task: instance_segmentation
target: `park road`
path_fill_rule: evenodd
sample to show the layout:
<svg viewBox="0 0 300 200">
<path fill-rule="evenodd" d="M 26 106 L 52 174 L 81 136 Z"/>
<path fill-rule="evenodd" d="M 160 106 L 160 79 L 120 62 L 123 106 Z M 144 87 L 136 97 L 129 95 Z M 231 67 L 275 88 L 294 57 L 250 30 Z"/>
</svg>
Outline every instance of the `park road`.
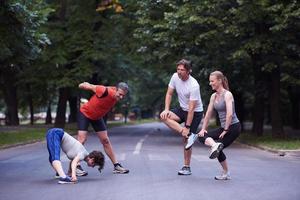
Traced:
<svg viewBox="0 0 300 200">
<path fill-rule="evenodd" d="M 109 129 L 109 136 L 118 159 L 125 167 L 130 169 L 130 174 L 112 174 L 113 166 L 106 155 L 106 164 L 101 174 L 94 168 L 89 168 L 83 163 L 83 167 L 90 173 L 85 177 L 79 177 L 79 182 L 75 184 L 58 185 L 54 177 L 54 173 L 48 162 L 48 154 L 45 142 L 41 142 L 7 149 L 0 150 L 0 200 L 21 200 L 25 199 L 32 200 L 109 200 L 192 200 L 236 200 L 300 200 L 300 158 L 291 156 L 280 157 L 276 154 L 235 144 L 224 150 L 227 156 L 232 177 L 231 181 L 217 181 L 213 179 L 220 171 L 220 167 L 217 161 L 208 159 L 209 149 L 198 142 L 194 145 L 191 164 L 192 176 L 178 176 L 177 172 L 183 166 L 183 151 L 182 138 L 174 133 L 163 124 L 157 122 L 145 124 L 119 127 Z M 95 134 L 90 133 L 86 145 L 88 151 L 96 149 L 104 151 Z M 65 171 L 69 162 L 62 152 L 62 160 Z"/>
</svg>

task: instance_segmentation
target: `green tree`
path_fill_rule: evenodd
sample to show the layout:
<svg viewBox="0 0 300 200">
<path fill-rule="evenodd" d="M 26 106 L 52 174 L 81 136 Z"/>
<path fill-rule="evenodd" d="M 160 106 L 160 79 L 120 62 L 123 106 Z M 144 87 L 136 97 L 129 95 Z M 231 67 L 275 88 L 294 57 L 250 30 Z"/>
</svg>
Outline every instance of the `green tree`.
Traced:
<svg viewBox="0 0 300 200">
<path fill-rule="evenodd" d="M 231 82 L 231 89 L 236 93 L 238 109 L 244 110 L 246 104 L 253 104 L 252 118 L 254 122 L 253 131 L 260 136 L 263 130 L 265 112 L 270 112 L 273 136 L 283 136 L 283 123 L 281 113 L 282 100 L 280 91 L 286 89 L 281 85 L 288 80 L 297 85 L 299 73 L 299 47 L 296 45 L 299 37 L 299 4 L 295 1 L 280 1 L 276 2 L 267 0 L 253 1 L 182 1 L 138 1 L 140 7 L 137 13 L 139 26 L 134 34 L 139 41 L 141 52 L 149 62 L 160 63 L 160 67 L 165 66 L 180 57 L 187 56 L 193 59 L 196 65 L 194 71 L 199 72 L 194 76 L 201 80 L 206 80 L 209 72 L 221 67 L 221 71 L 225 72 Z M 161 70 L 167 71 L 171 69 L 166 67 Z M 243 111 L 242 115 L 247 113 Z"/>
<path fill-rule="evenodd" d="M 31 61 L 37 58 L 41 51 L 41 46 L 49 42 L 49 41 L 45 34 L 39 30 L 40 26 L 46 21 L 46 17 L 51 10 L 44 4 L 42 0 L 26 1 L 28 2 L 15 0 L 7 1 L 0 1 L 1 6 L 0 11 L 0 75 L 0 81 L 3 86 L 2 88 L 6 105 L 6 121 L 8 125 L 19 125 L 18 110 L 17 79 L 20 73 L 29 65 Z"/>
<path fill-rule="evenodd" d="M 295 67 L 299 64 L 299 46 L 295 45 L 298 41 L 297 37 L 299 30 L 299 4 L 295 1 L 280 1 L 276 2 L 264 0 L 254 2 L 245 0 L 246 1 L 238 1 L 238 5 L 230 10 L 234 17 L 231 20 L 231 31 L 240 42 L 240 46 L 236 50 L 235 54 L 245 55 L 250 58 L 253 68 L 255 84 L 254 125 L 254 131 L 260 135 L 262 132 L 262 125 L 264 114 L 264 106 L 270 106 L 270 111 L 272 130 L 273 136 L 283 136 L 283 124 L 281 112 L 281 94 L 280 90 L 284 88 L 280 85 L 284 82 L 284 78 L 291 80 L 296 80 L 295 76 L 299 75 L 299 70 L 294 71 Z M 298 81 L 293 81 L 294 85 Z"/>
<path fill-rule="evenodd" d="M 79 0 L 75 1 L 63 0 L 65 1 L 51 1 L 51 5 L 56 8 L 56 12 L 51 15 L 46 28 L 52 43 L 45 50 L 42 61 L 44 70 L 48 72 L 49 80 L 58 90 L 58 100 L 57 113 L 54 126 L 63 127 L 67 118 L 65 118 L 67 102 L 69 102 L 71 113 L 71 118 L 76 119 L 74 116 L 77 111 L 78 106 L 77 99 L 80 94 L 77 87 L 79 82 L 86 81 L 92 81 L 96 84 L 103 84 L 107 85 L 116 84 L 118 81 L 127 79 L 131 70 L 128 62 L 119 49 L 123 45 L 120 36 L 124 34 L 123 30 L 116 23 L 121 20 L 117 13 L 109 9 L 99 12 L 95 11 L 98 5 L 95 1 L 85 2 Z"/>
</svg>

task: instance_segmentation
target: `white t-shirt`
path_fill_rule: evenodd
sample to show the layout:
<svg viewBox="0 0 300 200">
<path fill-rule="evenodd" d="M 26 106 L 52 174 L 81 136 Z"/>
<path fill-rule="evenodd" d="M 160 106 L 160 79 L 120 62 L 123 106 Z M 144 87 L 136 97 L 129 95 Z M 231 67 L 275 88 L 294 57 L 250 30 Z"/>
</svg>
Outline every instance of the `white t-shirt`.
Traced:
<svg viewBox="0 0 300 200">
<path fill-rule="evenodd" d="M 179 77 L 177 73 L 174 73 L 171 78 L 170 82 L 169 83 L 169 87 L 176 90 L 177 93 L 180 106 L 184 111 L 188 111 L 189 105 L 189 101 L 192 100 L 197 100 L 196 106 L 195 108 L 195 112 L 202 112 L 203 110 L 203 106 L 200 93 L 200 87 L 196 79 L 189 75 L 189 78 L 185 81 L 181 80 Z"/>
</svg>

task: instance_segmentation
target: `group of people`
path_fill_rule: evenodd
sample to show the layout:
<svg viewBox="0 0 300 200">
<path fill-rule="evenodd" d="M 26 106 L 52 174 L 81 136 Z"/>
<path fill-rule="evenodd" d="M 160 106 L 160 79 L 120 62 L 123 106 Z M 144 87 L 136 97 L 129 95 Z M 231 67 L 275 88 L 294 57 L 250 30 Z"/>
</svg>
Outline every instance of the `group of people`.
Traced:
<svg viewBox="0 0 300 200">
<path fill-rule="evenodd" d="M 212 148 L 209 157 L 212 159 L 217 158 L 223 169 L 220 175 L 215 176 L 215 180 L 228 180 L 231 178 L 229 173 L 228 164 L 223 149 L 231 145 L 241 132 L 241 126 L 235 112 L 234 99 L 232 94 L 229 90 L 227 78 L 219 71 L 212 72 L 209 77 L 209 84 L 215 92 L 211 95 L 210 100 L 202 125 L 201 129 L 197 134 L 197 129 L 202 119 L 203 113 L 203 106 L 201 98 L 200 87 L 196 79 L 191 76 L 192 66 L 190 61 L 183 59 L 177 63 L 177 73 L 174 73 L 169 83 L 165 99 L 165 109 L 160 115 L 161 119 L 167 126 L 182 135 L 184 146 L 184 166 L 178 171 L 178 175 L 191 175 L 191 171 L 190 164 L 192 152 L 192 145 L 197 140 Z M 214 110 L 217 111 L 221 126 L 220 128 L 209 131 L 207 129 L 209 122 Z M 171 102 L 174 91 L 177 93 L 179 104 L 179 108 L 170 109 Z M 184 123 L 183 128 L 180 124 Z"/>
<path fill-rule="evenodd" d="M 114 166 L 113 173 L 124 174 L 129 173 L 129 170 L 123 167 L 118 161 L 114 152 L 108 136 L 106 124 L 103 118 L 112 108 L 117 102 L 125 97 L 128 92 L 128 85 L 122 81 L 115 87 L 107 87 L 100 85 L 95 85 L 85 82 L 78 85 L 80 89 L 88 90 L 94 93 L 92 97 L 80 107 L 78 114 L 78 129 L 77 140 L 61 129 L 55 128 L 48 130 L 46 138 L 47 138 L 47 147 L 49 154 L 49 161 L 56 172 L 55 177 L 59 179 L 58 183 L 62 184 L 71 183 L 77 183 L 77 176 L 85 176 L 89 174 L 81 168 L 80 162 L 85 161 L 89 167 L 99 166 L 99 170 L 100 172 L 104 165 L 104 157 L 103 153 L 99 151 L 95 151 L 88 153 L 84 146 L 83 146 L 87 139 L 88 130 L 89 124 L 91 124 L 99 139 L 103 147 L 106 154 L 110 159 Z M 71 161 L 67 175 L 64 173 L 60 159 L 60 153 L 61 149 Z"/>
<path fill-rule="evenodd" d="M 192 68 L 191 62 L 185 59 L 181 59 L 176 65 L 177 72 L 172 75 L 168 87 L 165 98 L 165 108 L 160 115 L 161 120 L 170 128 L 182 135 L 184 146 L 184 166 L 178 171 L 178 175 L 191 175 L 191 170 L 190 166 L 192 151 L 192 146 L 196 140 L 212 148 L 209 157 L 212 159 L 217 158 L 223 169 L 221 174 L 215 177 L 216 180 L 230 180 L 230 176 L 226 156 L 222 150 L 234 142 L 241 132 L 241 126 L 235 112 L 234 99 L 232 94 L 229 90 L 227 78 L 219 71 L 212 72 L 209 77 L 209 84 L 215 92 L 211 96 L 210 101 L 205 114 L 201 129 L 198 133 L 198 128 L 202 120 L 203 114 L 203 107 L 199 84 L 195 78 L 191 76 Z M 88 101 L 81 106 L 78 115 L 78 129 L 77 140 L 65 132 L 61 129 L 55 128 L 48 130 L 47 137 L 47 146 L 49 153 L 49 161 L 56 172 L 59 183 L 77 183 L 77 176 L 86 176 L 88 173 L 81 168 L 80 161 L 85 161 L 89 167 L 99 166 L 99 171 L 104 167 L 104 155 L 99 151 L 87 152 L 83 145 L 87 139 L 88 127 L 91 124 L 103 146 L 105 152 L 114 166 L 113 173 L 118 173 L 122 174 L 129 173 L 129 170 L 123 167 L 117 160 L 108 136 L 106 124 L 103 118 L 119 100 L 123 99 L 128 92 L 128 84 L 121 82 L 115 87 L 106 87 L 102 85 L 95 85 L 86 82 L 79 84 L 79 88 L 92 91 L 94 94 Z M 220 128 L 208 131 L 207 129 L 214 110 L 217 111 L 221 126 Z M 69 170 L 66 176 L 64 172 L 60 160 L 60 150 L 66 153 L 67 157 L 71 160 Z M 174 91 L 176 91 L 179 103 L 179 108 L 170 109 L 172 98 Z M 184 126 L 180 125 L 184 122 Z"/>
</svg>

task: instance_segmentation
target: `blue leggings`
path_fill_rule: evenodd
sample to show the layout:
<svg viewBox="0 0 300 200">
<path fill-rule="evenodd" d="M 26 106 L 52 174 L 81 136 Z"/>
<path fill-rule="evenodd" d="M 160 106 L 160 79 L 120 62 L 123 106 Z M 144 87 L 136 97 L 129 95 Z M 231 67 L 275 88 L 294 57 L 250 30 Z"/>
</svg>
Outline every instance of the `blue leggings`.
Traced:
<svg viewBox="0 0 300 200">
<path fill-rule="evenodd" d="M 215 140 L 215 141 L 220 142 L 224 145 L 224 148 L 228 147 L 228 146 L 234 142 L 234 141 L 239 135 L 241 131 L 241 125 L 239 122 L 231 125 L 230 124 L 228 131 L 222 139 L 219 139 L 219 137 L 223 131 L 225 129 L 221 128 L 216 129 L 206 132 L 208 133 L 203 136 L 205 137 L 199 137 L 199 141 L 203 143 L 205 143 L 206 138 L 210 137 Z M 226 157 L 223 151 L 221 151 L 218 157 L 218 161 L 221 162 L 225 161 L 226 159 Z"/>
<path fill-rule="evenodd" d="M 47 139 L 47 147 L 49 154 L 49 162 L 52 164 L 53 161 L 56 160 L 60 160 L 61 143 L 64 133 L 63 129 L 57 128 L 52 128 L 47 131 L 46 141 Z"/>
</svg>

